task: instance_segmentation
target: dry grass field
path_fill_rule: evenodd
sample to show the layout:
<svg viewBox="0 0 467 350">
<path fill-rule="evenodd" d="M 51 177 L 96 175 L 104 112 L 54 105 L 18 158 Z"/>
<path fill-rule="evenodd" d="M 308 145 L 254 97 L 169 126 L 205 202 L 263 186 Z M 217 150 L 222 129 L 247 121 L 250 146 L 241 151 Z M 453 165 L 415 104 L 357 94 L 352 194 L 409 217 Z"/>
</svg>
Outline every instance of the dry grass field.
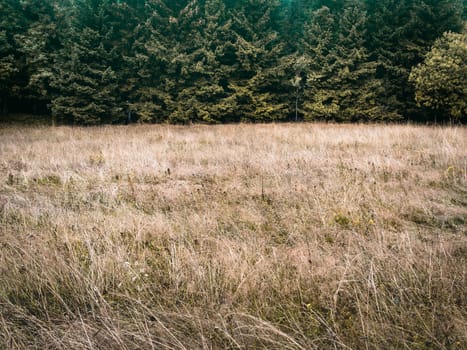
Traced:
<svg viewBox="0 0 467 350">
<path fill-rule="evenodd" d="M 267 125 L 104 127 L 100 128 L 0 127 L 0 349 L 467 349 L 467 129 L 463 127 L 433 127 L 398 125 L 271 124 Z"/>
</svg>

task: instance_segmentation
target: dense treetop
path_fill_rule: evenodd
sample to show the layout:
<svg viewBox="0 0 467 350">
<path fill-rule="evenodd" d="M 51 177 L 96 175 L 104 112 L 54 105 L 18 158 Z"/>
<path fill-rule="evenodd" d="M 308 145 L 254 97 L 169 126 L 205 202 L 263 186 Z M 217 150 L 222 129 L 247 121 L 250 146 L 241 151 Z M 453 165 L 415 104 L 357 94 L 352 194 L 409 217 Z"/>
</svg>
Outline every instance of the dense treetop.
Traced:
<svg viewBox="0 0 467 350">
<path fill-rule="evenodd" d="M 348 121 L 415 120 L 465 120 L 467 95 L 466 62 L 465 0 L 208 0 L 0 0 L 0 113 L 5 121 L 14 113 L 49 115 L 55 122 L 81 124 L 121 123 L 131 121 L 184 123 L 195 122 L 215 123 L 245 121 L 318 120 Z"/>
</svg>

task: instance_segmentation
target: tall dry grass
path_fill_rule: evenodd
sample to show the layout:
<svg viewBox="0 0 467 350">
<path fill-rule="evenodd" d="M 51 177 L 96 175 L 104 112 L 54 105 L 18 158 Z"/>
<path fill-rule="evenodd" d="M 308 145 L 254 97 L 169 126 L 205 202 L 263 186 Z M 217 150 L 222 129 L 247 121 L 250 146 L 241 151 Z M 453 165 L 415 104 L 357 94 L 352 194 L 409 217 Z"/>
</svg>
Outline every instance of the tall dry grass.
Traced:
<svg viewBox="0 0 467 350">
<path fill-rule="evenodd" d="M 105 127 L 101 128 L 0 128 L 0 349 L 450 349 L 467 349 L 467 297 L 466 293 L 467 223 L 467 131 L 465 127 L 435 128 L 416 126 L 285 124 L 271 125 Z"/>
</svg>

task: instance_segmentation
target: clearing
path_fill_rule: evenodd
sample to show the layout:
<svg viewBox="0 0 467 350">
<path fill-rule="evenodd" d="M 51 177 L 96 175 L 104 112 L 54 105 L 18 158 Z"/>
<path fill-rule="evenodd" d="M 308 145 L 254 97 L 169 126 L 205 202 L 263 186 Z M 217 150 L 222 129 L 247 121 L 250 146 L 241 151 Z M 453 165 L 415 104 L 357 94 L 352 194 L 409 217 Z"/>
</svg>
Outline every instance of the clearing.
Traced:
<svg viewBox="0 0 467 350">
<path fill-rule="evenodd" d="M 213 126 L 139 126 L 82 128 L 60 127 L 0 127 L 0 349 L 272 349 L 456 349 L 467 348 L 467 128 L 399 125 L 268 124 Z"/>
</svg>

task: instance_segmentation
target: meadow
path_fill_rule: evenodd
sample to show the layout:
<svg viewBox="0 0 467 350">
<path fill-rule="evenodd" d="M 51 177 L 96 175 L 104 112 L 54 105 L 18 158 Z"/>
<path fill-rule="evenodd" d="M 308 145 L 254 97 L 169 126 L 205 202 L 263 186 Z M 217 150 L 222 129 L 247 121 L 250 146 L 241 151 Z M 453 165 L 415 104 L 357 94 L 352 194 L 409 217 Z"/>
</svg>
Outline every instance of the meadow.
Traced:
<svg viewBox="0 0 467 350">
<path fill-rule="evenodd" d="M 279 124 L 241 125 L 187 126 L 147 125 L 82 128 L 0 126 L 0 349 L 467 349 L 467 127 L 439 127 L 395 125 Z"/>
</svg>

